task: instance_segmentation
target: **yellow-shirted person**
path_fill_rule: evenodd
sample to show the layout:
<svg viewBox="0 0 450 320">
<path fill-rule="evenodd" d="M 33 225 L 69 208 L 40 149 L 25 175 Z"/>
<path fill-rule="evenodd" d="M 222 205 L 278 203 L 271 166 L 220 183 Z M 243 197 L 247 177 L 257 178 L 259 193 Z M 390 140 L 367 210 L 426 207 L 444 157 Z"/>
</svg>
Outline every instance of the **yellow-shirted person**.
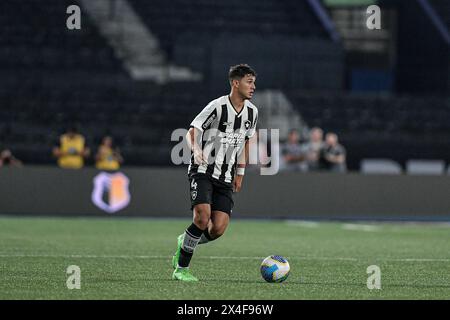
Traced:
<svg viewBox="0 0 450 320">
<path fill-rule="evenodd" d="M 85 147 L 85 139 L 82 135 L 78 133 L 76 128 L 73 127 L 68 129 L 66 133 L 60 136 L 60 146 L 53 149 L 54 156 L 58 158 L 57 162 L 60 167 L 66 169 L 81 169 L 84 165 L 84 159 L 88 157 L 90 152 L 89 148 Z"/>
<path fill-rule="evenodd" d="M 118 170 L 123 162 L 123 159 L 118 149 L 113 147 L 113 139 L 109 136 L 104 137 L 96 155 L 96 168 L 100 170 L 113 171 Z"/>
</svg>

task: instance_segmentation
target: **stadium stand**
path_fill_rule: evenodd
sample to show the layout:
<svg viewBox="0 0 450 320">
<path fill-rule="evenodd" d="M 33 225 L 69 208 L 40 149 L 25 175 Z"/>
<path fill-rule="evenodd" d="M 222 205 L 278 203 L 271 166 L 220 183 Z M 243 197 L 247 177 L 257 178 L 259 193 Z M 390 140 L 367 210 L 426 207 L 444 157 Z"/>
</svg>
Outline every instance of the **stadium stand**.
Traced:
<svg viewBox="0 0 450 320">
<path fill-rule="evenodd" d="M 1 31 L 0 66 L 3 71 L 0 92 L 1 106 L 0 145 L 13 148 L 25 163 L 54 163 L 50 150 L 57 142 L 58 137 L 71 123 L 78 123 L 80 131 L 86 136 L 88 146 L 97 145 L 104 134 L 112 135 L 122 150 L 127 164 L 138 165 L 170 165 L 169 139 L 173 129 L 186 127 L 187 123 L 209 99 L 198 95 L 198 86 L 188 83 L 172 83 L 161 87 L 152 83 L 133 81 L 122 68 L 122 61 L 115 56 L 113 50 L 100 34 L 88 15 L 83 15 L 81 30 L 71 31 L 66 28 L 66 8 L 74 3 L 80 5 L 79 1 L 53 0 L 42 2 L 26 0 L 21 2 L 6 1 L 1 3 L 0 27 Z M 272 0 L 244 3 L 238 1 L 222 2 L 198 1 L 193 8 L 185 0 L 170 4 L 160 1 L 133 1 L 153 31 L 159 35 L 165 49 L 177 43 L 175 37 L 181 30 L 198 32 L 203 35 L 198 41 L 204 41 L 211 30 L 224 33 L 241 32 L 254 32 L 289 35 L 293 32 L 303 35 L 327 36 L 313 16 L 296 19 L 304 5 L 291 1 L 282 5 Z M 236 23 L 222 23 L 232 17 Z M 222 16 L 211 15 L 214 12 L 220 12 Z M 249 22 L 241 27 L 244 19 Z M 253 19 L 247 19 L 250 11 Z M 222 6 L 220 11 L 215 6 Z"/>
<path fill-rule="evenodd" d="M 80 2 L 68 0 L 50 0 L 43 2 L 25 0 L 21 1 L 1 1 L 0 6 L 0 67 L 2 71 L 0 94 L 0 149 L 9 148 L 25 163 L 55 164 L 50 152 L 61 133 L 72 123 L 78 123 L 80 131 L 85 135 L 89 147 L 97 146 L 104 135 L 111 135 L 121 149 L 126 165 L 170 165 L 171 133 L 175 128 L 186 128 L 189 122 L 207 102 L 227 88 L 224 66 L 243 61 L 250 63 L 262 75 L 258 80 L 258 89 L 273 88 L 283 89 L 310 126 L 318 125 L 326 131 L 336 131 L 348 151 L 348 164 L 350 169 L 357 169 L 361 159 L 371 157 L 394 159 L 403 163 L 410 157 L 450 157 L 450 146 L 442 138 L 447 137 L 450 127 L 446 120 L 450 115 L 450 101 L 443 95 L 411 96 L 349 94 L 343 91 L 345 58 L 341 45 L 332 40 L 306 1 L 253 0 L 245 2 L 235 0 L 225 1 L 202 0 L 193 2 L 175 0 L 169 3 L 161 0 L 149 1 L 129 0 L 151 31 L 158 37 L 167 56 L 177 64 L 189 66 L 207 75 L 202 83 L 174 82 L 161 85 L 151 82 L 133 80 L 122 66 L 123 61 L 116 56 L 112 48 L 87 15 L 83 15 L 82 30 L 71 31 L 66 28 L 66 7 Z M 445 19 L 445 1 L 430 0 Z"/>
<path fill-rule="evenodd" d="M 178 65 L 186 66 L 203 74 L 207 83 L 211 84 L 210 89 L 216 94 L 226 88 L 223 75 L 226 71 L 223 66 L 234 64 L 238 61 L 245 61 L 255 67 L 262 74 L 270 74 L 270 77 L 263 77 L 258 80 L 258 88 L 278 88 L 300 86 L 304 88 L 308 86 L 320 89 L 328 88 L 342 89 L 342 51 L 339 44 L 334 43 L 313 10 L 306 1 L 297 1 L 253 0 L 244 2 L 236 0 L 226 1 L 188 1 L 176 0 L 169 5 L 164 1 L 159 0 L 150 2 L 135 0 L 130 0 L 149 28 L 158 38 L 168 58 Z M 316 68 L 317 74 L 316 79 L 310 76 L 305 78 L 299 74 L 311 75 L 311 68 Z"/>
<path fill-rule="evenodd" d="M 281 2 L 274 0 L 252 0 L 243 2 L 239 0 L 222 1 L 218 0 L 200 0 L 196 1 L 178 0 L 171 1 L 169 6 L 165 0 L 146 1 L 132 0 L 130 1 L 142 16 L 149 27 L 159 38 L 165 51 L 172 57 L 173 48 L 179 38 L 185 33 L 196 33 L 198 41 L 205 43 L 206 39 L 211 39 L 222 34 L 257 34 L 266 36 L 272 34 L 294 35 L 304 37 L 327 37 L 326 33 L 312 13 L 311 9 L 306 2 L 290 0 Z"/>
<path fill-rule="evenodd" d="M 290 91 L 288 96 L 309 126 L 318 126 L 327 131 L 337 132 L 343 145 L 347 148 L 349 155 L 349 167 L 358 168 L 361 159 L 383 157 L 391 159 L 395 159 L 404 165 L 409 158 L 450 158 L 449 145 L 447 137 L 450 130 L 450 125 L 447 120 L 450 116 L 450 100 L 444 96 L 421 96 L 403 95 L 395 96 L 371 94 L 325 93 L 318 93 Z"/>
<path fill-rule="evenodd" d="M 112 74 L 121 72 L 120 60 L 116 59 L 113 52 L 104 39 L 100 37 L 87 16 L 83 18 L 83 24 L 81 30 L 74 32 L 66 28 L 66 9 L 75 2 L 64 0 L 49 0 L 44 3 L 31 0 L 18 1 L 2 1 L 0 5 L 0 21 L 1 25 L 0 38 L 0 61 L 3 70 L 13 72 L 43 72 L 47 75 L 52 72 L 67 73 L 74 71 L 80 71 Z"/>
<path fill-rule="evenodd" d="M 149 164 L 168 163 L 167 148 L 161 151 L 162 121 L 165 115 L 159 101 L 162 96 L 153 84 L 133 82 L 121 67 L 121 61 L 115 57 L 113 51 L 104 38 L 100 36 L 88 16 L 83 16 L 81 30 L 71 31 L 66 28 L 66 9 L 73 1 L 50 0 L 43 3 L 31 0 L 19 2 L 8 1 L 1 3 L 1 31 L 0 65 L 2 69 L 2 85 L 0 89 L 0 116 L 3 120 L 0 126 L 0 145 L 10 147 L 27 163 L 54 163 L 50 150 L 55 145 L 60 134 L 72 123 L 80 123 L 80 130 L 86 137 L 89 146 L 97 145 L 104 134 L 112 134 L 132 164 Z"/>
</svg>

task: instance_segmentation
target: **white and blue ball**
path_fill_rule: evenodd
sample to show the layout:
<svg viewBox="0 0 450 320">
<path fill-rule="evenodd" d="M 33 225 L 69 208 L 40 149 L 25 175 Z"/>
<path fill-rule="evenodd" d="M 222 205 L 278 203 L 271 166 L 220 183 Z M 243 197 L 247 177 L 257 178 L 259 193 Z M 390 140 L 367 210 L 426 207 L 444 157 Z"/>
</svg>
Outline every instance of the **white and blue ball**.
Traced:
<svg viewBox="0 0 450 320">
<path fill-rule="evenodd" d="M 261 274 L 264 280 L 268 282 L 282 282 L 288 278 L 290 270 L 290 266 L 287 260 L 281 256 L 277 255 L 271 255 L 263 260 L 261 264 L 261 269 L 260 267 Z"/>
</svg>

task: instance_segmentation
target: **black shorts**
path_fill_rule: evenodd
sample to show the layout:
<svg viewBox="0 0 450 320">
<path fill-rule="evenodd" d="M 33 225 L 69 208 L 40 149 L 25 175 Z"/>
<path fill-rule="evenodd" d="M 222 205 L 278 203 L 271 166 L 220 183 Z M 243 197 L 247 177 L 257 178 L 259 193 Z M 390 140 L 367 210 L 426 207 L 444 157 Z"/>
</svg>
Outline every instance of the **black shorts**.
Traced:
<svg viewBox="0 0 450 320">
<path fill-rule="evenodd" d="M 189 177 L 191 206 L 191 211 L 195 205 L 207 203 L 211 205 L 211 211 L 221 211 L 230 215 L 234 206 L 232 186 L 221 182 L 203 173 L 195 173 Z"/>
</svg>

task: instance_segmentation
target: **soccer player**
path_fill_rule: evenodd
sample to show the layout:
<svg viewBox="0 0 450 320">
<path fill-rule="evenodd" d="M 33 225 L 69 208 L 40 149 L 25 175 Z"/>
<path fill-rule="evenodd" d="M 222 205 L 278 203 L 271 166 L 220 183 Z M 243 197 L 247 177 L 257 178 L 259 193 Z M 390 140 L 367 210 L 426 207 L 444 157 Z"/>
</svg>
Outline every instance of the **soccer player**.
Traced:
<svg viewBox="0 0 450 320">
<path fill-rule="evenodd" d="M 227 228 L 234 204 L 233 199 L 233 192 L 239 192 L 241 188 L 246 164 L 248 159 L 249 139 L 255 134 L 258 115 L 258 110 L 250 101 L 255 91 L 256 72 L 246 63 L 230 67 L 229 74 L 230 94 L 218 98 L 210 102 L 195 118 L 192 122 L 186 138 L 191 149 L 191 159 L 188 171 L 190 187 L 191 208 L 193 209 L 193 222 L 178 238 L 178 246 L 172 260 L 174 270 L 172 278 L 177 280 L 188 281 L 199 281 L 189 271 L 190 261 L 197 245 L 215 240 L 223 234 Z"/>
</svg>

